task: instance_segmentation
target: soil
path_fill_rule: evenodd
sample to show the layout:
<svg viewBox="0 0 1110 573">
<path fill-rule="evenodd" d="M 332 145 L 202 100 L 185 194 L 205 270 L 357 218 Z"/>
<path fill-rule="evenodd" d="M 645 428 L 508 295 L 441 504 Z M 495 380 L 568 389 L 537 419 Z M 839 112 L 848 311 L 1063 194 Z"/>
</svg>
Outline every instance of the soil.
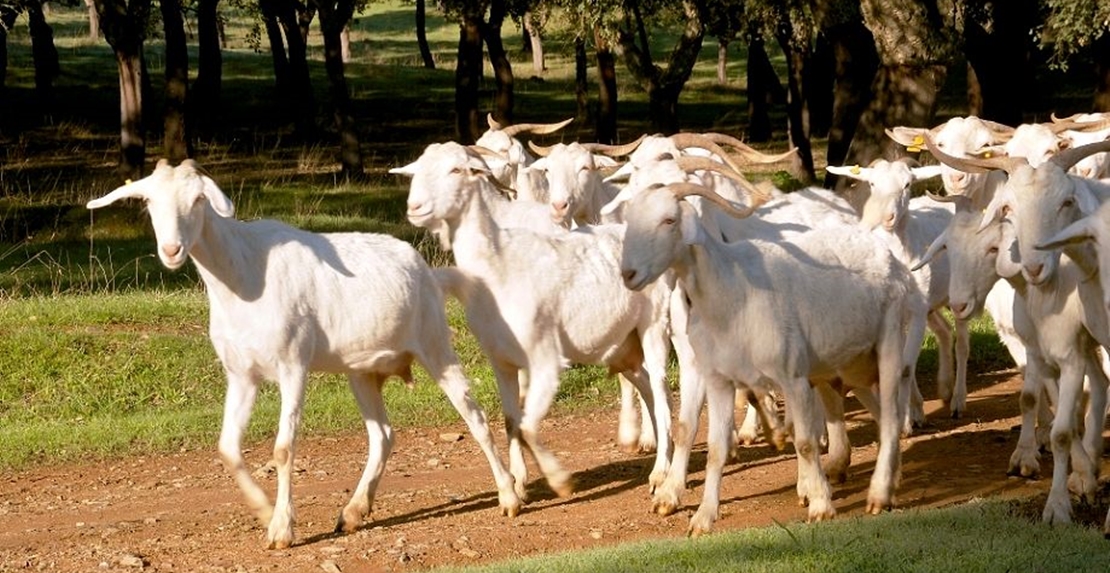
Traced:
<svg viewBox="0 0 1110 573">
<path fill-rule="evenodd" d="M 530 483 L 530 502 L 517 518 L 501 517 L 488 465 L 462 424 L 431 428 L 397 428 L 395 447 L 377 496 L 373 518 L 352 535 L 336 535 L 331 530 L 365 463 L 365 435 L 360 433 L 300 440 L 293 488 L 297 518 L 295 546 L 286 550 L 265 550 L 264 529 L 251 517 L 238 490 L 215 455 L 215 449 L 40 467 L 3 476 L 0 486 L 0 571 L 107 571 L 130 570 L 193 572 L 320 571 L 409 571 L 450 564 L 476 564 L 564 550 L 612 545 L 635 540 L 684 537 L 690 516 L 700 500 L 704 475 L 704 425 L 691 460 L 690 488 L 679 512 L 666 518 L 652 513 L 646 482 L 652 456 L 622 452 L 616 445 L 616 408 L 559 416 L 545 421 L 544 436 L 576 479 L 576 493 L 560 500 L 540 480 Z M 903 440 L 903 468 L 898 500 L 899 508 L 934 508 L 984 496 L 1023 499 L 1031 515 L 1039 515 L 1049 484 L 1051 455 L 1044 454 L 1040 481 L 1006 476 L 1007 462 L 1017 440 L 1019 376 L 1013 370 L 979 376 L 972 386 L 967 416 L 952 420 L 937 399 L 926 402 L 929 424 L 914 436 Z M 718 531 L 805 520 L 795 494 L 796 465 L 789 448 L 784 453 L 762 443 L 740 448 L 738 458 L 726 467 Z M 861 515 L 876 450 L 874 426 L 865 411 L 850 411 L 854 462 L 847 482 L 834 486 L 834 502 L 840 516 Z M 266 470 L 270 444 L 259 444 L 246 454 L 262 484 L 272 492 L 276 481 Z M 1080 521 L 1100 522 L 1106 511 L 1106 485 L 1099 504 L 1080 513 Z M 1110 471 L 1110 460 L 1103 456 L 1102 476 Z"/>
</svg>

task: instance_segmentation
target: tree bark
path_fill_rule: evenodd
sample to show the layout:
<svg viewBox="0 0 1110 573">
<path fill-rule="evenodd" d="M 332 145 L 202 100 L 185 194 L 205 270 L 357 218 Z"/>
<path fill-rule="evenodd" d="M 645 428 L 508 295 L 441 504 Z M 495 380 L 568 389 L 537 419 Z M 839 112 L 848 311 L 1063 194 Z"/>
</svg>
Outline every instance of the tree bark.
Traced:
<svg viewBox="0 0 1110 573">
<path fill-rule="evenodd" d="M 828 165 L 843 165 L 863 112 L 872 98 L 871 85 L 878 67 L 878 59 L 872 34 L 859 20 L 836 23 L 825 28 L 823 33 L 829 42 L 834 62 L 834 87 L 831 124 L 828 136 L 826 157 Z M 832 189 L 836 180 L 836 175 L 826 174 L 825 186 Z"/>
<path fill-rule="evenodd" d="M 278 0 L 259 0 L 259 8 L 271 53 L 276 87 L 279 93 L 283 93 L 290 89 L 292 81 L 290 77 L 290 65 L 286 51 L 281 24 L 279 22 L 279 11 Z"/>
<path fill-rule="evenodd" d="M 294 122 L 296 135 L 302 139 L 313 137 L 315 130 L 315 100 L 307 60 L 307 49 L 305 40 L 307 33 L 307 24 L 315 13 L 314 8 L 297 4 L 294 0 L 260 0 L 260 7 L 270 44 L 274 65 L 276 95 L 285 105 L 289 118 Z"/>
<path fill-rule="evenodd" d="M 787 102 L 788 134 L 791 147 L 797 150 L 791 160 L 795 176 L 803 183 L 808 185 L 814 181 L 816 177 L 810 137 L 809 112 L 806 96 L 806 79 L 810 55 L 808 46 L 801 46 L 791 40 L 794 32 L 789 26 L 780 30 L 778 41 L 788 63 Z"/>
<path fill-rule="evenodd" d="M 188 56 L 182 9 L 179 0 L 159 0 L 163 20 L 165 43 L 165 63 L 163 156 L 169 159 L 173 165 L 193 155 L 188 134 L 188 118 L 186 114 L 186 104 L 188 93 Z"/>
<path fill-rule="evenodd" d="M 679 128 L 677 109 L 679 95 L 690 75 L 701 49 L 705 31 L 701 16 L 701 7 L 692 0 L 682 0 L 685 24 L 669 59 L 667 67 L 664 71 L 655 65 L 651 56 L 651 47 L 638 0 L 630 0 L 626 5 L 625 16 L 617 34 L 622 50 L 622 58 L 626 66 L 647 93 L 649 101 L 649 113 L 653 128 L 665 134 L 676 133 Z"/>
<path fill-rule="evenodd" d="M 506 15 L 505 0 L 491 0 L 488 23 L 482 25 L 482 35 L 487 48 L 495 79 L 496 88 L 494 102 L 494 118 L 503 125 L 509 125 L 513 124 L 514 104 L 514 78 L 511 63 L 505 51 L 501 35 L 504 19 Z"/>
<path fill-rule="evenodd" d="M 599 29 L 595 28 L 595 42 L 597 47 L 599 103 L 596 127 L 596 138 L 598 143 L 613 144 L 617 143 L 617 109 L 618 97 L 616 77 L 616 58 L 611 49 L 609 43 L 601 33 Z"/>
<path fill-rule="evenodd" d="M 930 126 L 933 122 L 937 96 L 945 78 L 946 69 L 944 63 L 950 60 L 952 43 L 944 23 L 945 16 L 938 13 L 935 6 L 913 0 L 862 0 L 861 6 L 864 22 L 875 38 L 880 64 L 873 86 L 874 98 L 863 113 L 848 153 L 847 162 L 865 165 L 880 157 L 892 159 L 902 156 L 904 152 L 898 144 L 885 135 L 884 129 L 893 126 Z"/>
<path fill-rule="evenodd" d="M 456 136 L 458 141 L 465 145 L 474 143 L 480 133 L 478 107 L 478 93 L 482 70 L 482 39 L 480 17 L 464 13 L 460 22 L 460 31 L 455 78 Z"/>
<path fill-rule="evenodd" d="M 220 104 L 222 82 L 222 56 L 218 12 L 218 0 L 198 0 L 197 9 L 198 49 L 197 74 L 190 96 L 191 119 L 210 126 L 216 115 Z M 267 32 L 270 33 L 270 23 L 267 23 Z M 260 6 L 266 2 L 260 2 Z"/>
<path fill-rule="evenodd" d="M 426 28 L 426 0 L 416 0 L 416 31 L 419 50 L 423 61 L 424 67 L 428 69 L 435 69 L 436 65 L 427 39 Z"/>
<path fill-rule="evenodd" d="M 34 64 L 34 72 L 36 104 L 42 114 L 49 117 L 53 110 L 53 83 L 60 71 L 58 52 L 54 44 L 53 30 L 46 20 L 43 10 L 44 3 L 38 0 L 26 3 L 30 33 L 32 41 L 32 56 Z"/>
<path fill-rule="evenodd" d="M 831 127 L 835 78 L 834 74 L 836 68 L 832 45 L 827 36 L 822 33 L 818 33 L 814 43 L 814 47 L 808 68 L 805 89 L 809 112 L 810 124 L 810 133 L 812 137 L 827 137 Z"/>
<path fill-rule="evenodd" d="M 87 10 L 89 25 L 89 39 L 94 40 L 99 39 L 100 30 L 99 27 L 99 17 L 96 11 L 95 3 L 91 0 L 85 0 Z"/>
<path fill-rule="evenodd" d="M 1094 46 L 1096 82 L 1091 109 L 1096 112 L 1110 112 L 1110 34 L 1104 34 Z"/>
<path fill-rule="evenodd" d="M 784 91 L 767 55 L 763 38 L 753 34 L 748 43 L 748 54 L 746 72 L 749 129 L 748 140 L 755 142 L 764 142 L 771 139 L 773 131 L 769 113 L 771 104 L 776 100 L 776 92 L 785 100 Z"/>
<path fill-rule="evenodd" d="M 531 53 L 533 73 L 534 77 L 541 77 L 546 68 L 545 61 L 545 57 L 539 23 L 539 18 L 533 11 L 526 11 L 522 18 L 523 28 L 527 37 L 527 50 Z"/>
<path fill-rule="evenodd" d="M 0 8 L 0 106 L 4 109 L 8 109 L 6 101 L 6 79 L 8 64 L 8 31 L 12 26 L 18 14 L 12 6 L 2 5 Z M 0 129 L 3 129 L 9 114 L 3 114 L 0 118 Z"/>
<path fill-rule="evenodd" d="M 141 179 L 145 170 L 145 135 L 143 119 L 144 64 L 143 59 L 143 44 L 151 7 L 150 0 L 133 0 L 129 3 L 119 0 L 95 0 L 102 30 L 116 57 L 119 79 L 121 120 L 120 155 L 119 171 L 121 176 L 134 180 Z"/>
<path fill-rule="evenodd" d="M 585 39 L 579 33 L 574 40 L 575 59 L 576 116 L 580 121 L 587 120 L 589 116 L 588 75 L 588 67 L 586 45 Z"/>
<path fill-rule="evenodd" d="M 717 56 L 717 84 L 724 85 L 728 82 L 727 73 L 728 49 L 730 42 L 729 38 L 718 37 Z"/>
<path fill-rule="evenodd" d="M 353 16 L 354 6 L 353 0 L 322 0 L 315 5 L 319 13 L 320 27 L 324 42 L 325 69 L 328 74 L 334 123 L 339 137 L 339 158 L 343 175 L 350 180 L 362 180 L 365 176 L 361 152 L 360 140 L 352 113 L 349 90 L 345 77 L 343 57 L 342 34 Z"/>
</svg>

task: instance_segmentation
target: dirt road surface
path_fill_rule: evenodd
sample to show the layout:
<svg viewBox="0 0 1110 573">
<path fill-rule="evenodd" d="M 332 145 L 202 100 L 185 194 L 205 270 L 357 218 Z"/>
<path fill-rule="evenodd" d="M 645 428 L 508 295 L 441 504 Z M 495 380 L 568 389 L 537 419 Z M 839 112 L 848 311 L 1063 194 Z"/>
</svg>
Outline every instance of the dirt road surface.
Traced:
<svg viewBox="0 0 1110 573">
<path fill-rule="evenodd" d="M 448 564 L 475 564 L 572 549 L 602 546 L 652 538 L 681 538 L 701 497 L 704 474 L 704 423 L 691 463 L 690 487 L 679 512 L 666 518 L 651 513 L 646 482 L 651 456 L 625 453 L 615 446 L 616 408 L 553 418 L 544 423 L 544 436 L 575 476 L 576 494 L 558 499 L 538 480 L 530 484 L 531 501 L 515 520 L 500 516 L 489 467 L 462 424 L 433 428 L 397 428 L 395 448 L 379 491 L 372 519 L 350 536 L 332 534 L 335 521 L 361 471 L 366 449 L 364 434 L 355 432 L 337 437 L 303 439 L 299 444 L 294 490 L 297 521 L 295 546 L 285 551 L 265 550 L 264 529 L 250 516 L 238 490 L 212 449 L 41 467 L 0 477 L 0 571 L 156 571 L 160 572 L 411 571 Z M 898 501 L 901 508 L 937 507 L 989 496 L 1027 498 L 1045 495 L 1049 486 L 1051 456 L 1045 453 L 1040 481 L 1005 476 L 1005 469 L 1017 438 L 1019 376 L 1011 370 L 979 377 L 973 386 L 966 417 L 950 419 L 937 400 L 927 401 L 928 426 L 903 442 L 903 469 Z M 795 496 L 796 464 L 789 448 L 781 453 L 762 443 L 740 449 L 739 459 L 726 466 L 718 531 L 800 521 L 806 517 Z M 865 412 L 851 411 L 853 463 L 848 482 L 835 486 L 834 503 L 841 516 L 861 515 L 876 450 L 874 426 Z M 264 486 L 272 493 L 276 479 L 264 469 L 270 453 L 268 444 L 258 444 L 246 454 Z M 1092 511 L 1106 513 L 1105 483 L 1101 504 Z M 1110 460 L 1103 456 L 1103 476 L 1109 472 Z"/>
</svg>

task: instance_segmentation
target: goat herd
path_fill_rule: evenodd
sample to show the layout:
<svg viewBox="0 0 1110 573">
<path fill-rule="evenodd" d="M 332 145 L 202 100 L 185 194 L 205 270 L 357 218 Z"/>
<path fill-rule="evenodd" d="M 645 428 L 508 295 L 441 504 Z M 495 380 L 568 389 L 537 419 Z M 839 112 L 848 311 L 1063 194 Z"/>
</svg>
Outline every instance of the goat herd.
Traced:
<svg viewBox="0 0 1110 573">
<path fill-rule="evenodd" d="M 589 144 L 523 145 L 518 134 L 553 132 L 569 123 L 491 126 L 477 145 L 431 144 L 415 162 L 390 172 L 412 177 L 406 215 L 412 224 L 430 230 L 454 256 L 455 266 L 432 269 L 409 244 L 387 235 L 359 233 L 312 234 L 272 220 L 237 221 L 230 200 L 194 162 L 159 163 L 152 174 L 87 203 L 92 210 L 126 198 L 143 198 L 155 232 L 159 259 L 172 270 L 194 260 L 210 302 L 210 337 L 229 381 L 218 451 L 276 549 L 293 543 L 292 475 L 295 437 L 309 370 L 347 374 L 370 438 L 365 469 L 336 529 L 351 532 L 367 518 L 394 439 L 381 391 L 387 377 L 411 379 L 414 360 L 441 386 L 488 458 L 503 514 L 516 517 L 525 501 L 528 450 L 551 488 L 561 496 L 572 493 L 570 476 L 539 434 L 568 364 L 602 364 L 619 375 L 622 392 L 618 439 L 624 445 L 657 452 L 649 480 L 653 509 L 664 516 L 678 509 L 702 403 L 708 404 L 708 456 L 703 500 L 688 525 L 691 535 L 709 531 L 717 517 L 722 470 L 736 439 L 751 439 L 760 423 L 769 440 L 781 447 L 790 436 L 798 459 L 797 492 L 812 521 L 835 516 L 829 479 L 844 479 L 851 458 L 842 402 L 850 391 L 879 423 L 879 452 L 865 507 L 873 514 L 893 506 L 900 469 L 900 438 L 925 419 L 914 370 L 927 327 L 939 343 L 938 390 L 955 417 L 966 411 L 968 320 L 986 308 L 1023 374 L 1021 434 L 1010 471 L 1034 476 L 1041 446 L 1051 446 L 1054 478 L 1043 516 L 1047 522 L 1071 521 L 1071 494 L 1094 496 L 1107 408 L 1107 367 L 1101 347 L 1110 347 L 1110 241 L 1108 162 L 1110 115 L 1086 114 L 1013 128 L 970 117 L 957 117 L 933 129 L 893 128 L 887 133 L 912 151 L 928 149 L 941 165 L 879 160 L 868 166 L 828 167 L 832 172 L 868 183 L 858 202 L 819 187 L 788 193 L 745 179 L 743 166 L 780 160 L 718 133 L 646 136 L 624 146 Z M 507 469 L 450 341 L 443 296 L 457 297 L 497 379 L 508 438 Z M 252 478 L 241 455 L 241 439 L 262 379 L 278 382 L 282 409 L 273 453 L 278 480 L 275 504 Z M 665 373 L 672 348 L 679 364 L 680 409 L 673 422 Z M 941 175 L 946 194 L 911 198 L 911 183 Z M 739 432 L 732 431 L 737 396 L 753 406 Z M 784 417 L 775 410 L 776 395 L 786 404 Z"/>
</svg>

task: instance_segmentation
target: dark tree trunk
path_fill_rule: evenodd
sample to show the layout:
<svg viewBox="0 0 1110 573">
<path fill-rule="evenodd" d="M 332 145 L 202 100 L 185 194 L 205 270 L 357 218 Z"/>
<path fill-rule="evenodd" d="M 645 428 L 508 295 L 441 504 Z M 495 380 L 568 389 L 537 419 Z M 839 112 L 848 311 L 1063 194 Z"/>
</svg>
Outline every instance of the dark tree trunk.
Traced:
<svg viewBox="0 0 1110 573">
<path fill-rule="evenodd" d="M 4 109 L 8 109 L 6 98 L 6 77 L 8 65 L 8 31 L 12 26 L 18 14 L 11 6 L 4 5 L 0 7 L 0 106 Z M 9 117 L 9 114 L 3 114 L 0 118 L 0 129 L 4 128 L 5 119 Z"/>
<path fill-rule="evenodd" d="M 753 35 L 749 41 L 746 71 L 748 110 L 748 140 L 754 142 L 764 142 L 771 139 L 773 132 L 770 116 L 770 106 L 775 100 L 775 92 L 784 92 L 767 54 L 763 39 L 757 35 Z"/>
<path fill-rule="evenodd" d="M 188 137 L 186 107 L 188 92 L 188 56 L 184 24 L 180 0 L 159 0 L 164 27 L 165 47 L 165 64 L 163 156 L 175 164 L 192 155 Z"/>
<path fill-rule="evenodd" d="M 198 49 L 197 75 L 190 94 L 191 108 L 191 119 L 211 126 L 220 104 L 222 81 L 222 56 L 218 12 L 219 0 L 198 0 L 197 9 Z M 276 24 L 272 17 L 266 25 L 268 34 L 271 33 L 270 26 Z"/>
<path fill-rule="evenodd" d="M 1092 104 L 1092 110 L 1096 112 L 1110 112 L 1110 34 L 1104 34 L 1095 45 L 1095 62 L 1096 84 Z"/>
<path fill-rule="evenodd" d="M 874 37 L 880 64 L 873 85 L 874 97 L 862 115 L 845 162 L 864 165 L 880 157 L 891 159 L 903 156 L 904 150 L 884 133 L 884 129 L 893 126 L 927 126 L 932 125 L 939 91 L 944 82 L 946 72 L 945 63 L 951 59 L 951 41 L 944 23 L 946 17 L 936 10 L 936 6 L 909 0 L 861 0 L 861 11 L 865 23 Z"/>
<path fill-rule="evenodd" d="M 297 136 L 304 140 L 315 136 L 315 101 L 307 59 L 306 39 L 308 31 L 307 27 L 316 13 L 313 6 L 303 6 L 293 0 L 272 0 L 272 9 L 282 33 L 271 35 L 271 45 L 275 60 L 275 74 L 277 94 L 285 103 L 290 117 L 294 123 Z M 278 67 L 283 67 L 286 61 L 288 65 L 284 84 L 278 75 Z M 265 0 L 268 5 L 271 0 Z M 282 35 L 285 41 L 282 45 Z"/>
<path fill-rule="evenodd" d="M 490 5 L 489 22 L 482 25 L 482 35 L 487 48 L 495 79 L 496 88 L 494 102 L 494 118 L 503 125 L 509 125 L 513 124 L 514 102 L 514 78 L 511 64 L 506 53 L 501 36 L 503 23 L 506 14 L 504 0 L 493 0 Z"/>
<path fill-rule="evenodd" d="M 365 176 L 361 154 L 360 141 L 352 113 L 349 90 L 345 77 L 343 58 L 342 33 L 352 18 L 354 9 L 354 0 L 323 0 L 316 5 L 319 12 L 320 27 L 324 42 L 325 67 L 329 80 L 331 100 L 334 122 L 340 141 L 339 158 L 343 175 L 348 179 L 362 180 Z"/>
<path fill-rule="evenodd" d="M 638 0 L 629 0 L 624 19 L 618 31 L 618 38 L 622 48 L 622 55 L 626 66 L 647 93 L 649 101 L 649 114 L 654 129 L 665 134 L 676 133 L 679 128 L 677 110 L 678 98 L 691 73 L 701 48 L 705 30 L 698 7 L 690 0 L 682 1 L 685 25 L 670 56 L 667 68 L 663 70 L 656 66 L 652 60 L 649 40 Z"/>
<path fill-rule="evenodd" d="M 1015 126 L 1023 122 L 1023 110 L 1028 107 L 1029 86 L 1034 85 L 1029 56 L 1032 46 L 1029 31 L 1033 25 L 1031 16 L 1035 15 L 1037 9 L 1035 0 L 1013 0 L 1004 6 L 992 2 L 991 27 L 987 28 L 970 17 L 964 27 L 964 49 L 977 81 L 982 104 L 978 115 L 986 119 Z"/>
<path fill-rule="evenodd" d="M 436 65 L 427 39 L 426 30 L 426 0 L 416 0 L 416 31 L 419 50 L 423 61 L 424 67 L 428 69 L 435 69 Z"/>
<path fill-rule="evenodd" d="M 145 142 L 143 97 L 144 85 L 147 81 L 144 77 L 143 44 L 151 7 L 150 0 L 134 0 L 126 4 L 121 0 L 95 0 L 102 30 L 116 57 L 119 78 L 121 121 L 121 134 L 120 143 L 121 153 L 119 171 L 123 177 L 136 180 L 144 176 Z"/>
<path fill-rule="evenodd" d="M 34 71 L 36 104 L 43 115 L 49 116 L 53 111 L 53 83 L 60 71 L 58 53 L 54 43 L 53 30 L 46 21 L 42 1 L 33 1 L 26 5 L 32 42 L 32 56 L 34 64 Z"/>
<path fill-rule="evenodd" d="M 468 14 L 463 16 L 460 25 L 460 34 L 455 78 L 456 94 L 455 99 L 457 140 L 463 144 L 472 144 L 481 132 L 479 125 L 478 100 L 479 86 L 482 70 L 482 38 L 480 17 Z"/>
<path fill-rule="evenodd" d="M 878 67 L 878 58 L 871 33 L 860 21 L 836 24 L 825 29 L 823 33 L 829 41 L 835 66 L 835 78 L 831 126 L 828 134 L 827 165 L 843 165 L 862 113 L 872 98 L 871 86 Z M 834 187 L 836 176 L 827 173 L 824 185 L 829 188 Z"/>
<path fill-rule="evenodd" d="M 601 33 L 599 29 L 595 28 L 595 41 L 597 45 L 599 103 L 596 127 L 596 138 L 599 143 L 612 144 L 617 143 L 617 109 L 618 97 L 616 77 L 616 59 L 608 43 Z"/>
<path fill-rule="evenodd" d="M 588 91 L 588 67 L 586 47 L 586 40 L 579 34 L 575 39 L 574 45 L 575 49 L 575 75 L 576 97 L 577 108 L 576 117 L 580 120 L 588 119 L 589 102 Z"/>
<path fill-rule="evenodd" d="M 971 64 L 966 64 L 967 97 L 968 109 L 968 114 L 979 117 L 983 117 L 983 97 L 982 88 L 974 68 Z"/>
<path fill-rule="evenodd" d="M 798 179 L 805 184 L 811 184 L 816 178 L 810 138 L 809 111 L 806 96 L 806 77 L 810 55 L 807 47 L 799 46 L 791 40 L 792 30 L 786 28 L 778 40 L 788 63 L 787 104 L 788 134 L 791 147 L 797 150 L 792 159 L 793 169 Z"/>
<path fill-rule="evenodd" d="M 817 35 L 809 65 L 805 90 L 809 110 L 810 124 L 810 134 L 814 137 L 826 137 L 831 129 L 835 75 L 836 64 L 831 43 L 824 33 Z"/>
<path fill-rule="evenodd" d="M 276 88 L 279 93 L 285 93 L 290 89 L 292 84 L 289 59 L 287 55 L 283 36 L 282 27 L 279 21 L 279 0 L 259 0 L 259 7 L 272 58 Z"/>
</svg>

